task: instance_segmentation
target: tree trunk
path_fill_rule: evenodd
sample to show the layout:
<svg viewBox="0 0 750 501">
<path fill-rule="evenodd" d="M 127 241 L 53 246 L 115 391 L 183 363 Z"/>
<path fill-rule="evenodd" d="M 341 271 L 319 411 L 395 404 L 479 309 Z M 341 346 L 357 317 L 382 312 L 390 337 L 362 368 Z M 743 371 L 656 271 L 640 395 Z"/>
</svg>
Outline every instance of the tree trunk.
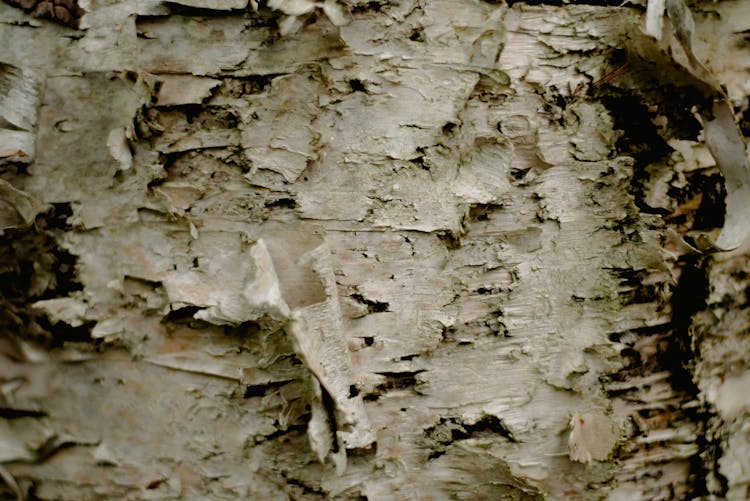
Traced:
<svg viewBox="0 0 750 501">
<path fill-rule="evenodd" d="M 0 355 L 0 458 L 5 498 L 51 499 L 625 499 L 746 498 L 750 483 L 750 445 L 749 246 L 725 253 L 698 252 L 691 244 L 722 229 L 728 188 L 704 141 L 699 114 L 711 106 L 690 50 L 721 83 L 748 126 L 750 1 L 691 4 L 696 26 L 690 49 L 672 9 L 660 41 L 644 32 L 646 6 L 613 2 L 554 5 L 455 0 L 295 1 L 199 0 L 57 3 L 9 0 L 0 6 L 0 285 L 2 292 Z"/>
</svg>

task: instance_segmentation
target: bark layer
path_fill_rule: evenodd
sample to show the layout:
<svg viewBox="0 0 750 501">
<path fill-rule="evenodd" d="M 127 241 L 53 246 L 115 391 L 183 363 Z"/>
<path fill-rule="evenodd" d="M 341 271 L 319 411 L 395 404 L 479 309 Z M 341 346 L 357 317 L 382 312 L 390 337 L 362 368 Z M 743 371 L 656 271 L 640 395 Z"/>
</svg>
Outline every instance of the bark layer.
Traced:
<svg viewBox="0 0 750 501">
<path fill-rule="evenodd" d="M 688 110 L 707 103 L 661 44 L 642 33 L 644 10 L 638 6 L 501 4 L 468 0 L 349 2 L 345 13 L 336 2 L 268 2 L 195 0 L 165 2 L 86 3 L 78 32 L 0 3 L 0 86 L 15 98 L 0 100 L 0 181 L 3 273 L 0 456 L 8 488 L 40 499 L 600 499 L 664 499 L 709 494 L 741 499 L 748 484 L 743 384 L 747 378 L 745 250 L 717 257 L 697 255 L 681 237 L 719 229 L 723 222 L 722 178 L 698 136 L 702 127 Z M 725 2 L 696 9 L 697 55 L 706 59 L 739 106 L 746 93 L 748 3 Z"/>
</svg>

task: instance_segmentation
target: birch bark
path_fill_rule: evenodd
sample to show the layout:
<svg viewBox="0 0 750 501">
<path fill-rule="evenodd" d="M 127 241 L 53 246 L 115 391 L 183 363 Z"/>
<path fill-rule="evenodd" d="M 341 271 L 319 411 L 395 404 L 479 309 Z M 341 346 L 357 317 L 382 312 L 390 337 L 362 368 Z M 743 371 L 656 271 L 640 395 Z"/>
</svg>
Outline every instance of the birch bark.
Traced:
<svg viewBox="0 0 750 501">
<path fill-rule="evenodd" d="M 52 499 L 624 499 L 746 498 L 750 482 L 748 302 L 747 245 L 729 253 L 700 254 L 689 245 L 692 236 L 719 231 L 724 221 L 724 184 L 693 113 L 709 106 L 669 46 L 645 34 L 645 5 L 604 2 L 535 5 L 471 0 L 282 1 L 212 0 L 87 0 L 68 12 L 83 13 L 77 28 L 31 16 L 41 8 L 0 4 L 0 327 L 0 459 L 5 498 Z M 694 3 L 696 55 L 724 86 L 747 134 L 750 2 Z"/>
</svg>

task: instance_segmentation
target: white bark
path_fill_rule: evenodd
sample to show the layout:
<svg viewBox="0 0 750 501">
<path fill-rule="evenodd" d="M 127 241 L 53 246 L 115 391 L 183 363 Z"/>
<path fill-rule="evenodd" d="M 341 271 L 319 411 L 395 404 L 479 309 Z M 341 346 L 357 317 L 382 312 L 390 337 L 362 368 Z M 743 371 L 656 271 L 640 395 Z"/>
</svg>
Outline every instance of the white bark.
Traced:
<svg viewBox="0 0 750 501">
<path fill-rule="evenodd" d="M 0 90 L 0 210 L 3 286 L 0 454 L 7 489 L 41 499 L 664 499 L 703 495 L 741 499 L 750 483 L 745 391 L 748 378 L 746 275 L 747 249 L 702 256 L 681 237 L 718 236 L 723 222 L 721 177 L 690 110 L 704 113 L 709 85 L 695 70 L 692 53 L 725 86 L 731 103 L 746 110 L 750 4 L 738 0 L 694 6 L 695 36 L 686 56 L 674 39 L 647 36 L 644 7 L 503 5 L 479 0 L 274 2 L 194 0 L 165 3 L 155 1 L 86 2 L 78 32 L 0 3 Z M 733 201 L 720 245 L 743 232 L 742 205 Z"/>
</svg>

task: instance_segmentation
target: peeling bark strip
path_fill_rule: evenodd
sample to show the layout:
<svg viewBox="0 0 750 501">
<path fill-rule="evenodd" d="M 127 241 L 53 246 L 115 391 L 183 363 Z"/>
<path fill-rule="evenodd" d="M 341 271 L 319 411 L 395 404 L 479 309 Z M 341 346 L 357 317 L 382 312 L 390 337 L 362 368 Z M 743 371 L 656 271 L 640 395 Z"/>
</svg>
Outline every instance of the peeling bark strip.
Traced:
<svg viewBox="0 0 750 501">
<path fill-rule="evenodd" d="M 0 2 L 0 379 L 0 496 L 39 499 L 663 499 L 708 496 L 742 499 L 749 486 L 746 419 L 750 408 L 740 396 L 747 381 L 747 247 L 726 254 L 702 255 L 692 245 L 723 230 L 718 244 L 735 245 L 744 228 L 743 140 L 734 133 L 734 107 L 747 118 L 748 2 L 691 4 L 693 27 L 680 0 L 637 6 L 503 4 L 470 0 L 268 0 L 87 2 L 77 35 Z"/>
</svg>

